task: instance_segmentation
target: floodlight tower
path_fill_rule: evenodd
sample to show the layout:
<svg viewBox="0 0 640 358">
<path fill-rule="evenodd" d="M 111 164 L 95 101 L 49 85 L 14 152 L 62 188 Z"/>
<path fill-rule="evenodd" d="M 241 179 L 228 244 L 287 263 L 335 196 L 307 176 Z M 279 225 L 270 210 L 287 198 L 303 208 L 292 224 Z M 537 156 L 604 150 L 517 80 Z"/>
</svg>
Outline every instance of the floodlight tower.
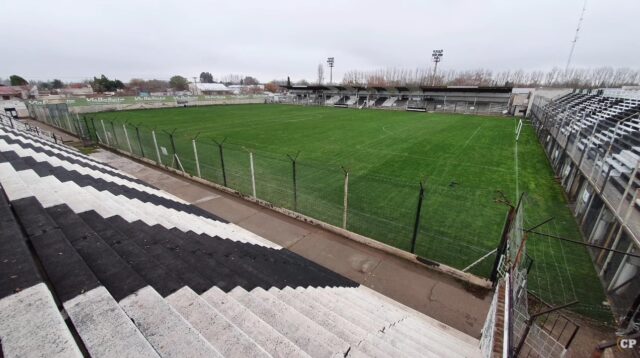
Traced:
<svg viewBox="0 0 640 358">
<path fill-rule="evenodd" d="M 328 65 L 330 69 L 330 79 L 329 83 L 332 84 L 332 70 L 334 66 L 334 57 L 328 57 L 327 60 Z"/>
<path fill-rule="evenodd" d="M 576 30 L 574 38 L 571 47 L 567 63 L 565 69 L 565 76 L 567 76 L 570 64 L 571 64 L 572 58 L 574 52 L 575 46 L 578 40 L 579 33 L 581 28 L 587 4 L 587 0 L 585 0 L 583 6 Z"/>
<path fill-rule="evenodd" d="M 435 86 L 435 84 L 437 69 L 438 64 L 441 60 L 443 56 L 443 50 L 441 49 L 439 50 L 433 50 L 432 57 L 432 59 L 435 64 L 433 78 L 432 82 L 432 86 Z"/>
</svg>

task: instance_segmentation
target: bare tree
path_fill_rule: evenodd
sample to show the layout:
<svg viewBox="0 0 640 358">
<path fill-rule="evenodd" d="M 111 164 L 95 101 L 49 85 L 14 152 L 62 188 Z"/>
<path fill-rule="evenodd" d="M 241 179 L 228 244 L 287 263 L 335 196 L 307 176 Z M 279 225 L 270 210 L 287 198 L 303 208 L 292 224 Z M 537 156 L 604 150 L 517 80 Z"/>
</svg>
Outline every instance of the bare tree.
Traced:
<svg viewBox="0 0 640 358">
<path fill-rule="evenodd" d="M 321 85 L 324 81 L 324 69 L 322 63 L 320 63 L 319 65 L 318 63 L 317 74 L 317 81 L 318 85 Z"/>
<path fill-rule="evenodd" d="M 628 68 L 617 68 L 603 67 L 586 69 L 572 68 L 565 70 L 556 67 L 546 71 L 535 70 L 531 71 L 517 70 L 506 70 L 495 72 L 487 69 L 465 70 L 441 70 L 434 79 L 432 68 L 420 68 L 413 70 L 398 68 L 387 68 L 370 71 L 351 70 L 346 72 L 342 83 L 348 85 L 389 86 L 428 86 L 432 84 L 437 86 L 448 85 L 492 86 L 547 87 L 569 87 L 580 88 L 617 87 L 625 85 L 638 85 L 640 81 L 640 70 Z"/>
</svg>

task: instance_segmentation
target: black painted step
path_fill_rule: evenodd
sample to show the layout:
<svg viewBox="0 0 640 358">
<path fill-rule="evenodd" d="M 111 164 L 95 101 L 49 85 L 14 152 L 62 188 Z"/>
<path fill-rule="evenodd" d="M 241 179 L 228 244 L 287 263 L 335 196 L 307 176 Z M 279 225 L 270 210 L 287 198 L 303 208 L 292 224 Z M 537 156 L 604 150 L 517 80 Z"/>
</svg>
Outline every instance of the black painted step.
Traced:
<svg viewBox="0 0 640 358">
<path fill-rule="evenodd" d="M 33 196 L 11 202 L 15 209 L 18 219 L 27 232 L 30 240 L 49 279 L 60 300 L 65 302 L 100 285 L 98 280 L 88 267 L 83 259 L 76 251 L 62 232 L 48 215 L 38 201 Z"/>
<path fill-rule="evenodd" d="M 0 139 L 4 140 L 9 144 L 15 144 L 25 149 L 30 149 L 37 153 L 45 154 L 50 157 L 56 158 L 70 163 L 75 164 L 94 170 L 116 177 L 146 186 L 153 187 L 146 183 L 138 179 L 128 177 L 114 170 L 116 169 L 110 170 L 106 169 L 95 164 L 95 162 L 89 163 L 80 160 L 76 157 L 82 155 L 77 152 L 75 157 L 68 153 L 64 154 L 55 152 L 49 148 L 37 146 L 32 143 L 24 142 L 6 135 L 0 135 Z M 90 158 L 82 156 L 84 158 Z"/>
<path fill-rule="evenodd" d="M 110 293 L 117 302 L 146 286 L 146 282 L 94 231 L 75 213 L 66 205 L 58 205 L 45 210 L 57 224 L 72 245 L 102 284 Z"/>
<path fill-rule="evenodd" d="M 79 214 L 83 221 L 89 226 L 150 285 L 155 288 L 164 298 L 184 286 L 180 279 L 171 271 L 153 258 L 146 251 L 115 228 L 97 213 L 94 211 L 90 211 Z"/>
<path fill-rule="evenodd" d="M 25 238 L 6 198 L 4 190 L 0 189 L 0 299 L 30 287 L 43 281 L 42 280 L 29 251 Z"/>
<path fill-rule="evenodd" d="M 136 223 L 146 225 L 139 221 L 131 223 L 117 216 L 106 219 L 110 224 L 124 235 L 128 239 L 133 241 L 155 260 L 160 263 L 180 279 L 183 284 L 188 286 L 197 292 L 202 293 L 213 285 L 211 281 L 201 276 L 197 267 L 195 270 L 188 264 L 183 261 L 177 252 L 169 250 L 163 245 L 163 241 L 138 229 Z"/>
<path fill-rule="evenodd" d="M 39 176 L 44 177 L 52 175 L 61 182 L 73 182 L 81 187 L 92 187 L 99 191 L 107 191 L 116 196 L 121 195 L 130 199 L 137 199 L 142 202 L 146 202 L 199 216 L 226 223 L 226 221 L 198 207 L 182 203 L 122 185 L 89 175 L 70 170 L 59 166 L 54 166 L 47 162 L 40 162 L 31 157 L 22 157 L 13 151 L 2 151 L 2 156 L 0 162 L 7 162 L 11 164 L 16 171 L 29 170 L 34 170 Z"/>
</svg>

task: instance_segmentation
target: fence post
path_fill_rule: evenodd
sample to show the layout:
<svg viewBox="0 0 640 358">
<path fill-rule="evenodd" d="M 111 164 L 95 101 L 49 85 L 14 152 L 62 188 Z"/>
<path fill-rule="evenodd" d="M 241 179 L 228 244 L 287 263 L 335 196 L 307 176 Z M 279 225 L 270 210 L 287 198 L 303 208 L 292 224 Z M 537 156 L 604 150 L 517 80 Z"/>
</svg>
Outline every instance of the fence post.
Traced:
<svg viewBox="0 0 640 358">
<path fill-rule="evenodd" d="M 177 153 L 176 150 L 175 144 L 173 136 L 173 132 L 174 133 L 176 129 L 175 129 L 170 133 L 169 133 L 165 131 L 165 133 L 168 133 L 169 135 L 170 141 L 172 148 L 173 153 L 175 154 Z M 176 156 L 175 158 L 177 158 Z"/>
<path fill-rule="evenodd" d="M 139 129 L 136 125 L 134 128 L 136 129 L 136 134 L 138 142 L 140 148 L 141 154 L 144 159 L 145 155 L 142 142 L 141 139 L 139 131 Z"/>
<path fill-rule="evenodd" d="M 130 141 L 126 127 L 126 123 L 122 123 L 124 124 L 122 125 L 125 136 L 125 137 L 129 151 L 130 154 L 134 154 L 133 153 Z"/>
<path fill-rule="evenodd" d="M 152 136 L 157 157 L 158 164 L 162 165 L 162 163 L 159 148 L 158 150 L 157 138 L 156 140 L 155 130 L 152 130 Z"/>
<path fill-rule="evenodd" d="M 193 140 L 192 138 L 192 143 L 194 155 L 194 160 L 195 158 L 197 176 L 201 178 L 201 170 L 200 168 L 198 156 L 196 143 L 197 135 L 196 136 Z"/>
<path fill-rule="evenodd" d="M 113 121 L 111 121 L 111 125 L 114 138 L 116 147 L 119 147 L 119 142 L 115 131 L 115 127 Z"/>
<path fill-rule="evenodd" d="M 632 185 L 640 168 L 640 160 L 638 160 L 634 169 L 628 181 L 628 183 L 622 196 L 619 204 L 616 209 L 616 213 L 619 213 L 622 208 L 623 204 L 626 200 L 627 195 L 628 195 Z M 636 205 L 634 204 L 636 203 L 632 202 L 630 204 L 631 206 Z"/>
<path fill-rule="evenodd" d="M 103 130 L 106 142 L 107 145 L 110 146 L 110 141 L 109 141 L 106 129 L 104 122 L 104 120 L 101 120 L 101 123 Z"/>
<path fill-rule="evenodd" d="M 342 167 L 344 174 L 344 190 L 343 195 L 344 193 L 343 202 L 343 219 L 342 228 L 346 230 L 347 229 L 348 213 L 348 198 L 349 176 L 349 172 L 343 167 Z"/>
<path fill-rule="evenodd" d="M 221 142 L 217 142 L 214 138 L 214 142 L 218 145 L 220 158 L 223 181 L 224 186 L 227 187 L 227 181 L 225 168 L 223 152 L 223 143 L 227 140 L 226 136 Z"/>
<path fill-rule="evenodd" d="M 67 124 L 68 128 L 69 126 L 68 130 L 69 132 L 73 132 L 70 119 L 69 118 L 68 114 L 69 113 L 65 112 L 65 116 Z"/>
<path fill-rule="evenodd" d="M 93 129 L 93 132 L 96 137 L 96 141 L 100 142 L 99 141 L 97 128 L 95 124 L 95 120 L 92 116 L 91 119 L 91 121 Z"/>
<path fill-rule="evenodd" d="M 296 170 L 296 162 L 298 155 L 299 157 L 300 152 L 299 152 L 294 156 L 296 157 L 293 157 L 287 154 L 287 157 L 291 160 L 292 164 L 292 169 L 293 189 L 294 209 L 294 211 L 297 211 L 297 191 Z"/>
<path fill-rule="evenodd" d="M 250 164 L 251 177 L 252 183 L 252 189 L 253 197 L 256 198 L 256 189 L 255 178 L 254 163 L 253 158 L 253 154 L 250 150 L 249 154 Z"/>
<path fill-rule="evenodd" d="M 421 209 L 424 197 L 424 186 L 422 180 L 420 183 L 420 188 L 417 208 L 416 212 L 416 216 L 415 220 L 413 233 L 411 245 L 411 253 L 415 253 L 415 248 L 417 236 L 419 230 L 421 213 Z"/>
</svg>

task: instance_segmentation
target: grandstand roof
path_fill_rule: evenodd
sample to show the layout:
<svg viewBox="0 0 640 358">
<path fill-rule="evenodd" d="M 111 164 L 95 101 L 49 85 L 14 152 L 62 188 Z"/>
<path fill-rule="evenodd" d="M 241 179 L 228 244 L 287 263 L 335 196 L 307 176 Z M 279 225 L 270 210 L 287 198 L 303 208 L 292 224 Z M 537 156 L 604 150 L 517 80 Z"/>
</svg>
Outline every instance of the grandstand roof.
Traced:
<svg viewBox="0 0 640 358">
<path fill-rule="evenodd" d="M 370 87 L 354 85 L 348 85 L 344 86 L 340 85 L 298 85 L 288 86 L 284 85 L 280 87 L 290 90 L 323 91 L 335 90 L 342 91 L 350 90 L 352 91 L 356 90 L 361 91 L 374 90 L 379 92 L 392 91 L 399 91 L 404 92 L 411 91 L 434 92 L 469 92 L 492 93 L 512 93 L 512 87 L 471 86 L 421 86 L 417 87 L 397 86 L 374 86 Z"/>
</svg>

